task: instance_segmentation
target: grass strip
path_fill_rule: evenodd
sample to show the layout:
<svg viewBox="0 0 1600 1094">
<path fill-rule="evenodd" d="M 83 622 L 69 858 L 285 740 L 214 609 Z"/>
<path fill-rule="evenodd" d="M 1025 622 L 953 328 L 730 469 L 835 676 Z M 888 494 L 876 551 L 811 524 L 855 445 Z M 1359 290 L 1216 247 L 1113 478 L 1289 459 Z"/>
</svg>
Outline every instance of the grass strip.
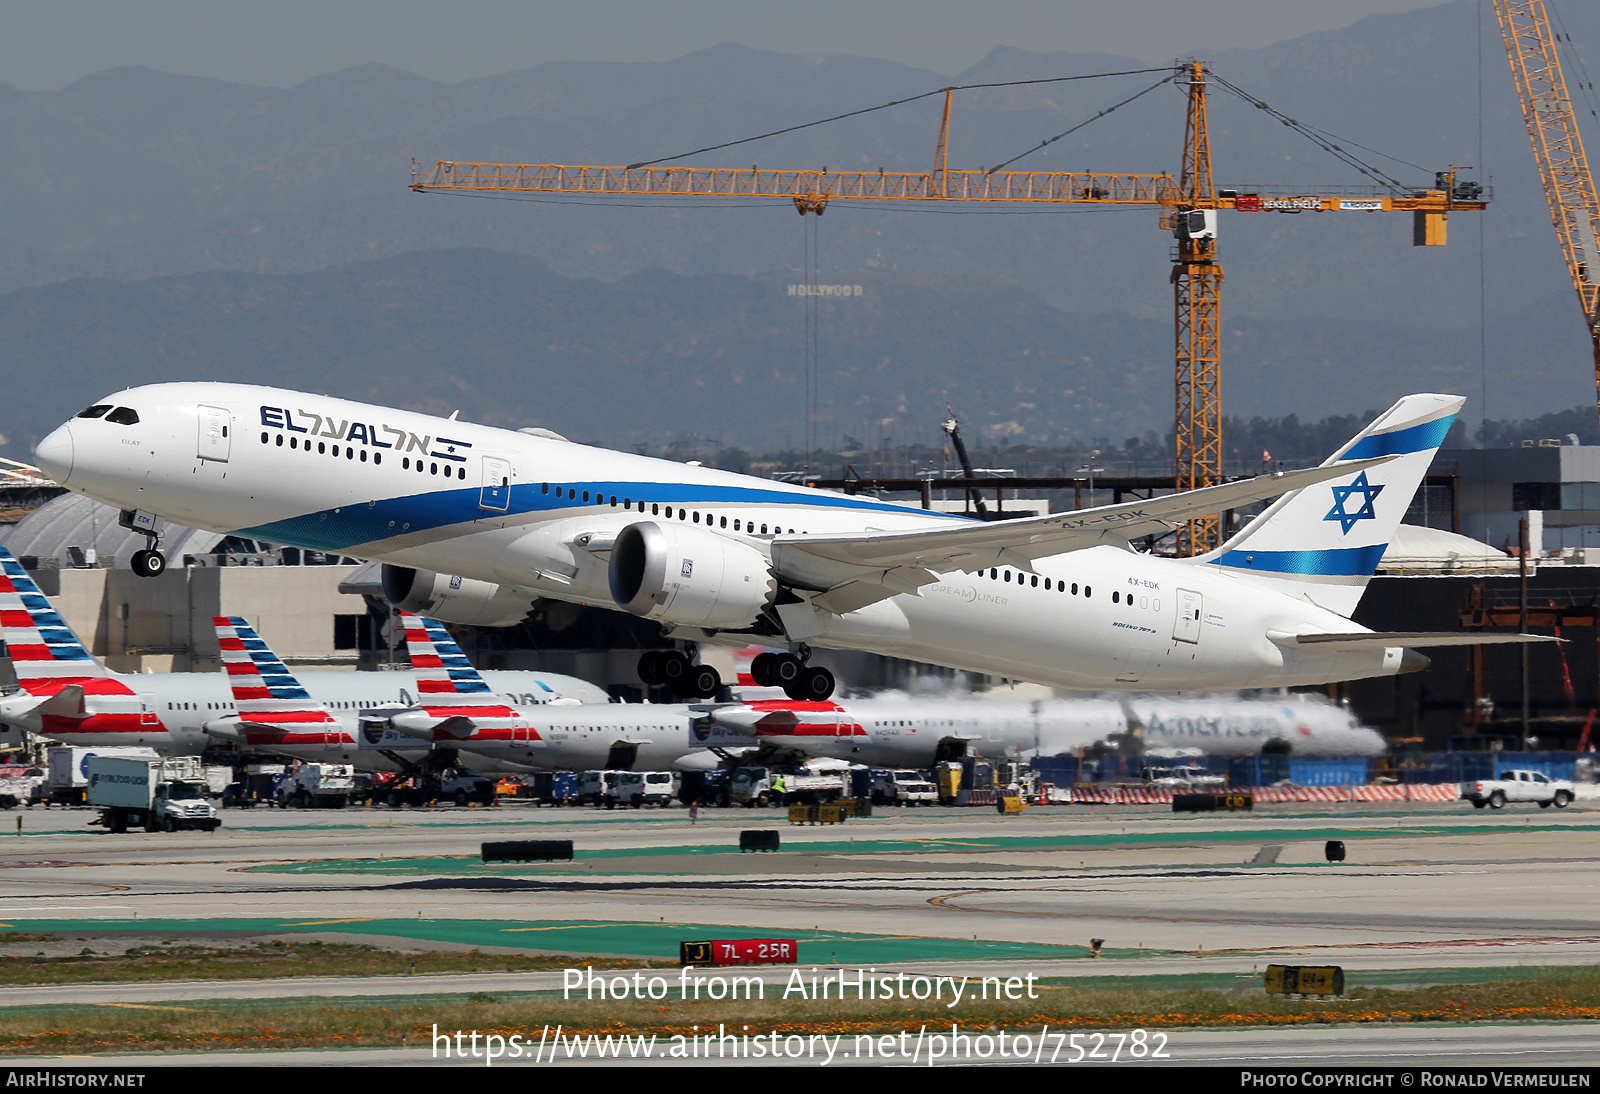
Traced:
<svg viewBox="0 0 1600 1094">
<path fill-rule="evenodd" d="M 269 942 L 234 945 L 179 944 L 175 945 L 136 945 L 119 954 L 92 953 L 88 947 L 79 956 L 13 956 L 0 958 L 0 984 L 8 986 L 205 979 L 248 980 L 306 976 L 372 976 L 444 973 L 494 973 L 556 970 L 591 963 L 597 968 L 631 968 L 645 964 L 636 960 L 607 957 L 583 957 L 450 951 L 401 952 L 368 945 L 296 940 L 274 940 Z"/>
<path fill-rule="evenodd" d="M 652 1034 L 664 1040 L 724 1028 L 734 1034 L 887 1034 L 923 1026 L 941 1032 L 958 1022 L 964 1032 L 1025 1031 L 1047 1024 L 1054 1029 L 1079 1031 L 1216 1027 L 1274 1027 L 1356 1023 L 1566 1022 L 1600 1020 L 1600 967 L 1548 970 L 1481 984 L 1453 984 L 1407 989 L 1355 984 L 1344 998 L 1303 1000 L 1265 995 L 1257 984 L 1232 989 L 1103 987 L 1066 984 L 1039 991 L 1037 999 L 1002 1002 L 966 999 L 954 1008 L 939 1002 L 779 998 L 780 990 L 769 987 L 761 1000 L 625 1002 L 475 995 L 446 999 L 329 1001 L 309 1007 L 304 1000 L 53 1007 L 35 1014 L 20 1008 L 5 1010 L 0 1051 L 4 1055 L 186 1050 L 374 1047 L 429 1043 L 434 1032 L 474 1031 L 538 1040 L 543 1028 L 561 1026 L 567 1034 Z"/>
</svg>

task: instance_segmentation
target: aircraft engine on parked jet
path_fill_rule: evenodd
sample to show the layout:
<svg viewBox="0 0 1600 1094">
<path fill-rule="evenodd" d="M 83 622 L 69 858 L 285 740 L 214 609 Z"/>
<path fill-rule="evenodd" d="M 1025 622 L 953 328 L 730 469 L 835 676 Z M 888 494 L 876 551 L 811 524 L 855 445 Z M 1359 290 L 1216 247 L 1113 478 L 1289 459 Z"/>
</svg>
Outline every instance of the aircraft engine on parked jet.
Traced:
<svg viewBox="0 0 1600 1094">
<path fill-rule="evenodd" d="M 382 586 L 386 597 L 395 608 L 447 622 L 465 625 L 496 627 L 514 626 L 525 618 L 536 598 L 531 594 L 489 582 L 384 564 L 382 568 Z"/>
<path fill-rule="evenodd" d="M 626 611 L 651 619 L 707 629 L 741 629 L 752 624 L 777 593 L 768 558 L 752 547 L 708 530 L 647 521 L 630 524 L 617 535 L 610 557 L 609 580 L 613 600 Z"/>
</svg>

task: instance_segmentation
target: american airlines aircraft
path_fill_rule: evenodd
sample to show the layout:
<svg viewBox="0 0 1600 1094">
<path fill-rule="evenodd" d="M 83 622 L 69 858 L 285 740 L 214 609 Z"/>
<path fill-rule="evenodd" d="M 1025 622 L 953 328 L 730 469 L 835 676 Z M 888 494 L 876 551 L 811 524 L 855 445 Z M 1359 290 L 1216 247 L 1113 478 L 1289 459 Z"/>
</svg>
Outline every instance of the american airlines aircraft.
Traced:
<svg viewBox="0 0 1600 1094">
<path fill-rule="evenodd" d="M 110 670 L 87 650 L 14 556 L 0 546 L 0 624 L 20 689 L 0 698 L 0 723 L 67 744 L 91 746 L 145 745 L 167 754 L 200 754 L 210 742 L 207 730 L 231 718 L 237 703 L 224 673 L 119 674 Z M 317 704 L 349 721 L 332 732 L 319 733 L 316 744 L 326 762 L 355 762 L 359 748 L 355 731 L 361 710 L 410 708 L 421 694 L 417 671 L 372 672 L 314 671 L 301 674 L 307 693 Z M 490 672 L 485 675 L 499 692 L 530 708 L 559 700 L 606 704 L 609 697 L 600 689 L 576 678 L 536 672 Z M 414 739 L 397 734 L 388 744 L 416 747 Z"/>
<path fill-rule="evenodd" d="M 452 745 L 466 755 L 538 769 L 607 768 L 709 768 L 728 756 L 750 763 L 792 751 L 873 766 L 920 768 L 971 753 L 987 756 L 1070 755 L 1140 728 L 1143 749 L 1186 748 L 1212 755 L 1248 755 L 1272 746 L 1307 755 L 1378 755 L 1386 749 L 1382 736 L 1336 705 L 1302 697 L 1277 701 L 1208 697 L 1176 700 L 1134 695 L 1121 701 L 1085 698 L 1028 702 L 979 699 L 886 697 L 832 701 L 759 700 L 723 704 L 571 706 L 541 708 L 528 716 L 537 740 L 518 741 L 509 732 L 489 730 L 456 736 L 420 727 L 410 730 L 426 740 Z"/>
<path fill-rule="evenodd" d="M 1415 671 L 1428 662 L 1411 647 L 1533 640 L 1530 636 L 1370 632 L 1348 618 L 1464 399 L 1435 393 L 1408 396 L 1380 415 L 1321 466 L 1146 500 L 1008 521 L 978 522 L 865 497 L 848 496 L 511 431 L 281 389 L 221 383 L 169 383 L 126 390 L 87 408 L 39 442 L 35 460 L 60 484 L 122 510 L 126 525 L 150 537 L 135 569 L 159 574 L 161 518 L 263 541 L 383 561 L 386 593 L 397 606 L 448 620 L 505 625 L 521 619 L 535 596 L 607 606 L 659 621 L 689 649 L 704 641 L 765 645 L 775 652 L 754 673 L 796 699 L 825 700 L 834 690 L 830 672 L 806 663 L 812 647 L 855 649 L 1060 687 L 1140 691 L 1221 690 L 1315 684 Z M 1129 543 L 1193 517 L 1272 498 L 1278 499 L 1215 552 L 1186 560 L 1140 554 Z M 706 698 L 720 681 L 679 650 L 643 666 L 650 673 Z"/>
</svg>

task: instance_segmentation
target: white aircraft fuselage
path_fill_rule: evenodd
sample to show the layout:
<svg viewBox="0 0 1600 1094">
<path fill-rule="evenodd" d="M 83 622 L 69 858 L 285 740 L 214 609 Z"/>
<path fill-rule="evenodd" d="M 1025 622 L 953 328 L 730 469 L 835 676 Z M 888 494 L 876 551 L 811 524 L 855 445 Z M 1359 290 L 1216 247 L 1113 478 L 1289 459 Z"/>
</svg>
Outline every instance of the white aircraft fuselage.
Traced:
<svg viewBox="0 0 1600 1094">
<path fill-rule="evenodd" d="M 450 742 L 475 762 L 477 756 L 543 770 L 606 768 L 616 745 L 635 746 L 633 770 L 711 767 L 719 754 L 739 754 L 768 745 L 870 766 L 929 768 L 950 744 L 987 757 L 1070 755 L 1132 729 L 1129 718 L 1141 728 L 1144 749 L 1194 749 L 1209 755 L 1250 755 L 1273 742 L 1301 755 L 1378 755 L 1385 749 L 1384 739 L 1341 707 L 1309 699 L 1268 700 L 1209 696 L 1179 699 L 1135 695 L 1124 702 L 1097 698 L 1027 701 L 888 696 L 815 703 L 773 699 L 721 704 L 547 706 L 528 713 L 540 740 L 518 740 L 508 733 L 469 736 Z"/>
<path fill-rule="evenodd" d="M 150 747 L 168 755 L 197 755 L 218 742 L 204 731 L 204 725 L 232 718 L 235 706 L 228 678 L 221 673 L 118 674 L 86 682 L 85 718 L 45 713 L 18 721 L 19 726 L 62 744 L 88 746 L 136 745 Z M 373 731 L 379 719 L 363 720 L 363 712 L 382 712 L 411 707 L 420 697 L 413 672 L 406 671 L 361 672 L 311 671 L 298 675 L 313 701 L 325 705 L 341 726 L 341 735 L 328 734 L 326 744 L 290 746 L 277 751 L 300 758 L 390 769 L 396 767 L 375 750 L 396 750 L 409 757 L 427 752 L 427 744 L 392 730 Z M 495 690 L 520 705 L 535 709 L 554 700 L 610 705 L 605 691 L 573 677 L 529 671 L 489 671 L 482 674 Z"/>
<path fill-rule="evenodd" d="M 1219 565 L 1136 553 L 1109 531 L 1104 544 L 1033 559 L 992 550 L 994 565 L 903 579 L 888 571 L 876 580 L 901 591 L 852 610 L 818 611 L 808 598 L 860 573 L 807 551 L 807 538 L 970 528 L 964 519 L 895 504 L 388 408 L 264 387 L 218 383 L 172 383 L 132 389 L 107 398 L 97 416 L 73 418 L 39 444 L 36 459 L 62 485 L 120 509 L 158 515 L 189 526 L 489 582 L 543 597 L 614 608 L 611 549 L 626 527 L 648 523 L 674 547 L 661 601 L 649 610 L 679 637 L 860 650 L 1055 686 L 1101 690 L 1217 690 L 1321 683 L 1400 672 L 1405 650 L 1383 644 L 1321 649 L 1282 641 L 1284 635 L 1361 632 L 1347 617 L 1243 571 L 1251 562 Z M 1376 488 L 1366 504 L 1405 509 L 1411 490 Z M 729 608 L 760 606 L 767 627 L 730 622 Z"/>
</svg>

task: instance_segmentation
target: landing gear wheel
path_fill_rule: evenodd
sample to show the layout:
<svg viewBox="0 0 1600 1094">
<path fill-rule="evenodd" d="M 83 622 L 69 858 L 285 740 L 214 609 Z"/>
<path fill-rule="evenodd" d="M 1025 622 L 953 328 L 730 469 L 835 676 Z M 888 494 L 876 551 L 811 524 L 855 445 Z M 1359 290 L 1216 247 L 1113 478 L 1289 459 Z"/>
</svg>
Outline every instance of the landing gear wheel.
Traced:
<svg viewBox="0 0 1600 1094">
<path fill-rule="evenodd" d="M 639 659 L 637 672 L 642 682 L 647 686 L 656 686 L 663 683 L 661 667 L 663 655 L 662 651 L 652 650 L 644 653 Z"/>
<path fill-rule="evenodd" d="M 821 667 L 809 667 L 804 669 L 798 680 L 785 688 L 786 694 L 793 700 L 820 702 L 830 698 L 835 688 L 835 679 L 830 671 Z"/>
<path fill-rule="evenodd" d="M 770 678 L 773 686 L 783 687 L 786 691 L 800 680 L 805 671 L 805 667 L 802 661 L 791 653 L 774 654 L 769 667 Z"/>
<path fill-rule="evenodd" d="M 660 654 L 659 667 L 661 682 L 677 691 L 681 687 L 685 677 L 689 674 L 691 667 L 687 657 L 680 652 L 674 651 L 667 651 Z"/>
<path fill-rule="evenodd" d="M 755 684 L 764 687 L 777 686 L 773 674 L 773 663 L 778 656 L 771 652 L 762 652 L 753 658 L 750 665 L 750 674 Z"/>
<path fill-rule="evenodd" d="M 692 665 L 684 679 L 682 690 L 686 698 L 710 699 L 714 697 L 722 685 L 720 675 L 714 667 L 706 665 Z"/>
<path fill-rule="evenodd" d="M 130 561 L 132 570 L 137 576 L 146 577 L 158 577 L 166 570 L 166 557 L 158 550 L 146 549 L 135 552 Z"/>
</svg>

